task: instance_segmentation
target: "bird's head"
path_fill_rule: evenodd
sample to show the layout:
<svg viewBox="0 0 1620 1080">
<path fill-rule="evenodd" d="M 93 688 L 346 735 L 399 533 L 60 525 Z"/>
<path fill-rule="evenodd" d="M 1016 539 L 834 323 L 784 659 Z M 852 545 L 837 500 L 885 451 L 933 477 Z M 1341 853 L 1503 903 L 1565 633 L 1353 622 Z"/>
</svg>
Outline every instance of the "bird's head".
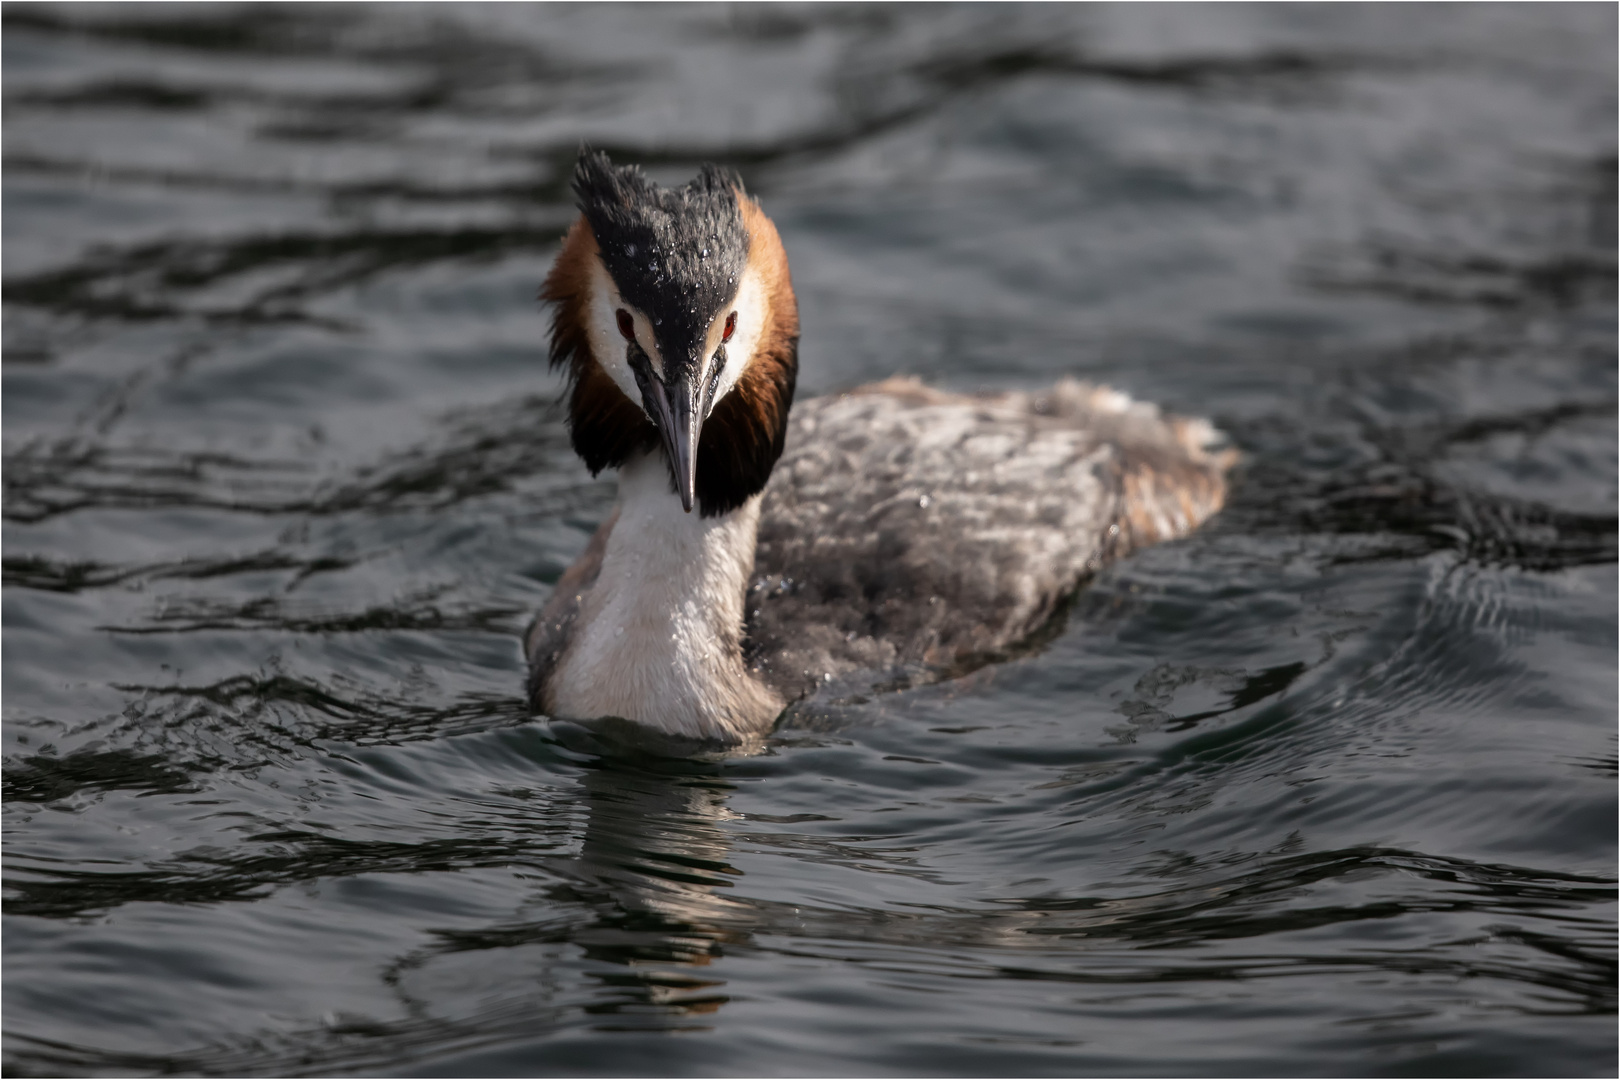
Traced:
<svg viewBox="0 0 1620 1080">
<path fill-rule="evenodd" d="M 798 317 L 786 257 L 774 226 L 730 171 L 707 165 L 684 187 L 663 188 L 644 177 L 636 166 L 614 167 L 605 153 L 582 151 L 572 181 L 582 215 L 572 227 L 540 296 L 554 304 L 550 363 L 567 369 L 570 381 L 569 424 L 574 448 L 593 473 L 621 465 L 633 455 L 661 449 L 670 467 L 673 489 L 688 512 L 696 505 L 705 516 L 730 512 L 762 489 L 783 447 L 797 370 Z"/>
</svg>

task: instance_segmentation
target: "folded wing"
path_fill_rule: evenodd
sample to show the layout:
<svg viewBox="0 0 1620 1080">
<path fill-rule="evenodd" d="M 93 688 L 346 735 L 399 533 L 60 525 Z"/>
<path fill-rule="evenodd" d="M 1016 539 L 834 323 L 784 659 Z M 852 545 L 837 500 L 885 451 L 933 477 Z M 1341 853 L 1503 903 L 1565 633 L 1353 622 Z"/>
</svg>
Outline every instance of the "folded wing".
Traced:
<svg viewBox="0 0 1620 1080">
<path fill-rule="evenodd" d="M 1046 392 L 964 396 L 930 389 L 911 379 L 894 378 L 839 395 L 802 402 L 794 410 L 785 451 L 766 489 L 753 579 L 747 601 L 747 659 L 762 678 L 788 700 L 848 671 L 922 667 L 945 670 L 994 656 L 1039 631 L 1069 594 L 1109 560 L 1141 546 L 1183 535 L 1221 508 L 1234 452 L 1217 448 L 1219 436 L 1207 422 L 1169 417 L 1118 392 L 1066 380 Z"/>
</svg>

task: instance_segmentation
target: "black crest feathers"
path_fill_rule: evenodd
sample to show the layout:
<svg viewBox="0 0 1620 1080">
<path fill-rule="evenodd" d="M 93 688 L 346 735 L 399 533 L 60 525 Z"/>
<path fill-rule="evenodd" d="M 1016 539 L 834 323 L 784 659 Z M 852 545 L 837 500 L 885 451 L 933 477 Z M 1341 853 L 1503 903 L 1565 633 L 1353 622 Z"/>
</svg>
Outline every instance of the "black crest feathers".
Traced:
<svg viewBox="0 0 1620 1080">
<path fill-rule="evenodd" d="M 740 180 L 729 170 L 706 164 L 687 186 L 665 189 L 647 179 L 637 166 L 614 167 L 604 152 L 586 152 L 579 157 L 573 183 L 579 206 L 596 239 L 601 259 L 624 298 L 652 320 L 662 347 L 699 339 L 723 306 L 733 299 L 748 257 L 749 238 L 739 206 Z"/>
<path fill-rule="evenodd" d="M 685 363 L 712 323 L 733 301 L 746 271 L 761 275 L 769 308 L 752 355 L 732 391 L 719 401 L 703 427 L 697 456 L 696 497 L 704 517 L 730 512 L 762 490 L 783 448 L 796 375 L 798 318 L 785 256 L 775 229 L 730 170 L 706 164 L 686 186 L 665 189 L 646 178 L 636 166 L 615 167 L 604 153 L 582 149 L 572 182 L 583 217 L 573 226 L 540 295 L 554 305 L 550 361 L 569 372 L 569 423 L 573 447 L 593 473 L 623 465 L 633 454 L 657 451 L 659 435 L 639 403 L 626 397 L 591 352 L 587 323 L 594 263 L 607 270 L 622 297 L 650 320 L 666 362 Z"/>
</svg>

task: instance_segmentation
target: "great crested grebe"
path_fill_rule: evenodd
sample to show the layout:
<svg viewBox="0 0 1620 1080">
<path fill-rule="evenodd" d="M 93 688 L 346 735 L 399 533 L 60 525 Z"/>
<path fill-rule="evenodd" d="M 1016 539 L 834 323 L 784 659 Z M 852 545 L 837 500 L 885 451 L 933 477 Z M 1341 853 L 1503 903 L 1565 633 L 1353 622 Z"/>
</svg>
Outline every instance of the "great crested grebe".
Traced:
<svg viewBox="0 0 1620 1080">
<path fill-rule="evenodd" d="M 793 406 L 799 324 L 787 259 L 775 227 L 731 172 L 708 165 L 685 187 L 665 189 L 601 153 L 581 152 L 573 181 L 580 211 L 540 295 L 554 305 L 550 361 L 568 372 L 571 444 L 592 472 L 619 469 L 619 500 L 526 635 L 531 705 L 554 719 L 623 718 L 670 736 L 732 745 L 764 734 L 791 701 L 851 673 L 957 669 L 1030 637 L 1091 572 L 1133 548 L 1185 534 L 1221 507 L 1230 457 L 1207 422 L 1168 417 L 1117 392 L 1065 380 L 1045 392 L 963 396 L 895 378 Z"/>
</svg>

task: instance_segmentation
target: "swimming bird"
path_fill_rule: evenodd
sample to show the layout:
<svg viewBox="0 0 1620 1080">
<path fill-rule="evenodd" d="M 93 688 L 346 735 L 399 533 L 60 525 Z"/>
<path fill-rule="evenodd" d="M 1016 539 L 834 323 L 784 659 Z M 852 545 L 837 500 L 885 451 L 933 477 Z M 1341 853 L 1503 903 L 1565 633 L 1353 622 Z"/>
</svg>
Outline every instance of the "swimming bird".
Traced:
<svg viewBox="0 0 1620 1080">
<path fill-rule="evenodd" d="M 549 362 L 566 373 L 568 424 L 573 448 L 592 473 L 618 470 L 618 502 L 525 635 L 531 706 L 556 719 L 620 718 L 669 736 L 733 746 L 767 733 L 787 705 L 836 680 L 901 671 L 944 675 L 995 658 L 1038 632 L 1092 573 L 1129 550 L 1184 534 L 1222 507 L 1231 455 L 1207 421 L 1172 417 L 1114 390 L 1066 380 L 1040 393 L 951 394 L 901 376 L 793 405 L 800 325 L 788 262 L 776 227 L 731 171 L 707 165 L 685 186 L 668 188 L 586 149 L 572 179 L 580 210 L 540 294 L 553 305 Z"/>
</svg>

